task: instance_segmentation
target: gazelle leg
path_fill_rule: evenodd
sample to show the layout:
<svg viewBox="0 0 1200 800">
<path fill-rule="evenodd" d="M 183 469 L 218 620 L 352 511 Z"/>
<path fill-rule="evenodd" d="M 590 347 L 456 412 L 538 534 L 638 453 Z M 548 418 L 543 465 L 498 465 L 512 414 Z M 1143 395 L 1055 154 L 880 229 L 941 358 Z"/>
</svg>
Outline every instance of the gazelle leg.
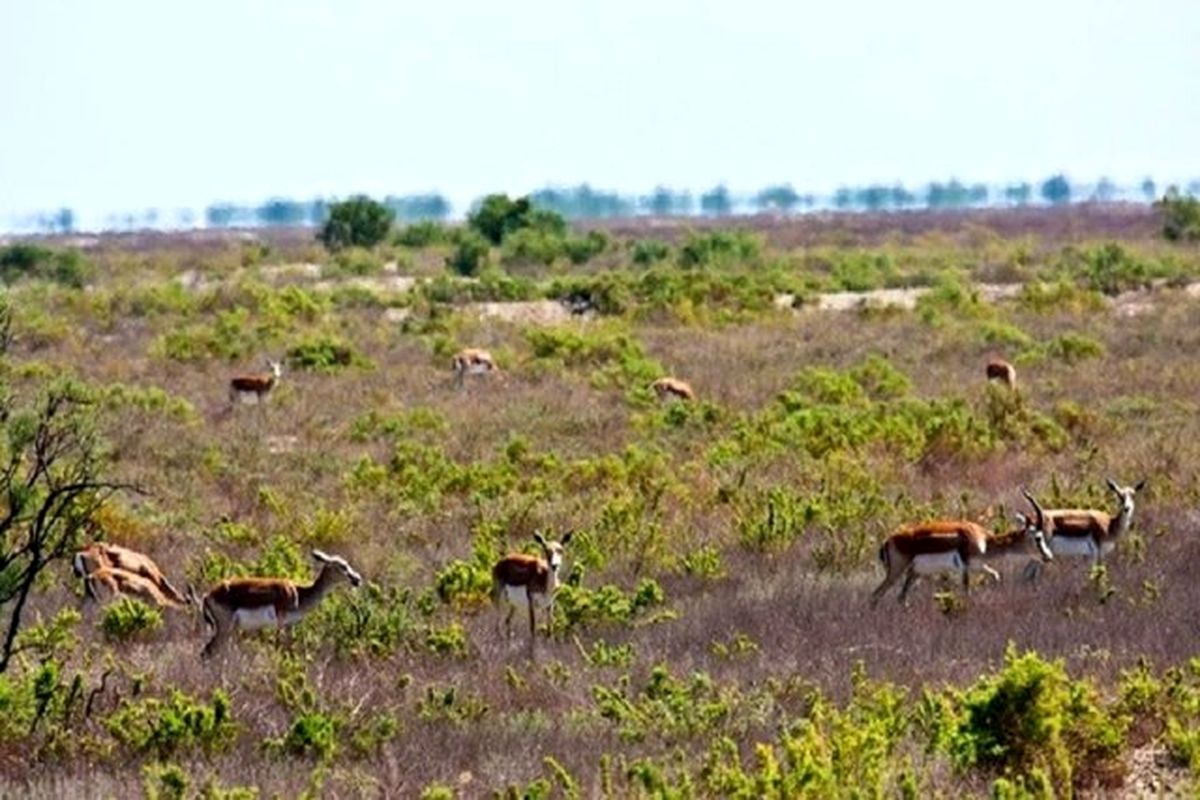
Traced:
<svg viewBox="0 0 1200 800">
<path fill-rule="evenodd" d="M 889 570 L 881 584 L 871 593 L 870 606 L 875 608 L 879 600 L 895 582 L 900 574 Z"/>
<path fill-rule="evenodd" d="M 906 571 L 905 576 L 905 580 L 902 586 L 898 601 L 903 606 L 906 602 L 906 597 L 911 587 L 916 581 L 918 577 L 914 569 L 910 566 Z"/>
</svg>

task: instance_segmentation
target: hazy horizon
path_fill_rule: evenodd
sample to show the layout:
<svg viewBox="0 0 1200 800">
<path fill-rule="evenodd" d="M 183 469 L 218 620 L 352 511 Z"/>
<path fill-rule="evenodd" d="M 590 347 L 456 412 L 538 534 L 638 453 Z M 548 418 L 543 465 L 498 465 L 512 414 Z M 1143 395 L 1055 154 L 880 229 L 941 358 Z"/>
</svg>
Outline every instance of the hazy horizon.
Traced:
<svg viewBox="0 0 1200 800">
<path fill-rule="evenodd" d="M 832 192 L 837 186 L 899 181 L 911 187 L 952 177 L 995 184 L 1039 180 L 1060 172 L 1085 183 L 1106 176 L 1127 187 L 1150 175 L 1163 184 L 1200 177 L 1200 105 L 1194 76 L 1200 73 L 1200 20 L 1182 0 L 1163 0 L 1134 7 L 1112 2 L 1017 3 L 981 11 L 941 0 L 904 5 L 854 3 L 812 10 L 773 2 L 573 5 L 539 2 L 476 8 L 462 1 L 412 8 L 384 3 L 295 2 L 282 6 L 221 0 L 201 6 L 170 6 L 139 0 L 109 6 L 64 0 L 0 7 L 9 42 L 0 57 L 0 218 L 67 207 L 85 218 L 150 208 L 198 210 L 217 201 L 254 204 L 276 196 L 298 198 L 439 192 L 461 207 L 490 190 L 523 193 L 549 185 L 590 185 L 635 195 L 659 185 L 699 191 L 724 183 L 737 194 L 784 182 L 804 191 Z"/>
</svg>

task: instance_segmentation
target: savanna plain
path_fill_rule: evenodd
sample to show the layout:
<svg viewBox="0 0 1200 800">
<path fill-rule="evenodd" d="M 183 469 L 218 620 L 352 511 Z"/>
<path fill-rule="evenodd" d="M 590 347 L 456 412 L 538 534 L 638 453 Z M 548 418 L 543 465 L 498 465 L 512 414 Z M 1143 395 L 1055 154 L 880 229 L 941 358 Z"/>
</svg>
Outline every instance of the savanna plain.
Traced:
<svg viewBox="0 0 1200 800">
<path fill-rule="evenodd" d="M 98 480 L 58 521 L 69 545 L 35 579 L 0 679 L 0 795 L 36 797 L 744 797 L 1191 797 L 1200 774 L 1200 362 L 1200 249 L 1162 238 L 1160 208 L 1084 206 L 1060 209 L 693 221 L 643 220 L 568 228 L 532 221 L 481 244 L 460 226 L 418 225 L 395 230 L 379 246 L 325 250 L 307 230 L 112 235 L 12 242 L 2 247 L 6 508 L 36 504 L 71 474 Z M 903 606 L 892 592 L 871 609 L 882 541 L 899 525 L 937 518 L 974 519 L 996 533 L 1013 528 L 1025 486 L 1048 506 L 1116 510 L 1106 479 L 1128 486 L 1144 479 L 1131 528 L 1100 567 L 1064 558 L 1045 565 L 1036 583 L 1009 569 L 1000 580 L 920 580 Z M 175 583 L 205 591 L 232 575 L 315 578 L 314 549 L 344 557 L 366 580 L 336 588 L 293 629 L 238 634 L 211 660 L 199 656 L 210 634 L 196 609 L 159 608 L 133 599 L 89 603 L 71 569 L 70 549 L 99 537 L 149 553 Z M 492 564 L 509 552 L 539 553 L 533 534 L 557 541 L 570 531 L 559 591 L 533 642 L 519 613 L 508 636 L 491 598 Z M 283 375 L 258 404 L 228 394 L 231 376 L 262 370 L 267 358 L 283 362 Z M 501 370 L 455 381 L 450 359 L 464 346 L 488 349 Z M 649 384 L 668 374 L 691 383 L 694 400 L 660 400 Z M 1016 389 L 984 379 L 990 357 L 1015 364 Z M 63 444 L 47 476 L 29 470 L 46 441 Z M 10 552 L 35 520 L 5 528 Z M 911 288 L 887 306 L 872 290 Z M 833 292 L 861 292 L 835 309 L 824 301 Z"/>
</svg>

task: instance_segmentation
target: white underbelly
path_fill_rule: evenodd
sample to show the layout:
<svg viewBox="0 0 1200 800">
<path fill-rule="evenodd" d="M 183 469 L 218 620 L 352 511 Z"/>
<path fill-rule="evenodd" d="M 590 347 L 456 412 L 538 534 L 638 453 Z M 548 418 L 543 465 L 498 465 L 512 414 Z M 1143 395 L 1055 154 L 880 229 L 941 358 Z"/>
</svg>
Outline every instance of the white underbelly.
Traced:
<svg viewBox="0 0 1200 800">
<path fill-rule="evenodd" d="M 236 626 L 243 630 L 254 630 L 273 627 L 289 626 L 299 621 L 303 615 L 298 611 L 288 611 L 281 615 L 277 614 L 274 606 L 268 605 L 255 608 L 243 608 L 234 612 L 233 617 Z"/>
<path fill-rule="evenodd" d="M 490 371 L 491 367 L 487 365 L 475 364 L 477 365 L 469 365 L 466 369 L 467 374 L 477 375 L 486 373 Z"/>
<path fill-rule="evenodd" d="M 509 586 L 505 588 L 505 597 L 508 603 L 521 608 L 527 608 L 529 595 L 525 587 L 515 586 Z M 552 597 L 546 594 L 538 592 L 533 594 L 533 600 L 535 608 L 545 608 L 549 603 Z"/>
<path fill-rule="evenodd" d="M 1096 547 L 1091 537 L 1053 537 L 1049 542 L 1050 549 L 1056 557 L 1065 558 L 1094 558 L 1096 554 Z"/>
<path fill-rule="evenodd" d="M 949 572 L 961 572 L 963 568 L 963 562 L 958 552 L 953 551 L 948 553 L 930 554 L 924 554 L 913 557 L 912 568 L 917 575 L 931 575 Z"/>
</svg>

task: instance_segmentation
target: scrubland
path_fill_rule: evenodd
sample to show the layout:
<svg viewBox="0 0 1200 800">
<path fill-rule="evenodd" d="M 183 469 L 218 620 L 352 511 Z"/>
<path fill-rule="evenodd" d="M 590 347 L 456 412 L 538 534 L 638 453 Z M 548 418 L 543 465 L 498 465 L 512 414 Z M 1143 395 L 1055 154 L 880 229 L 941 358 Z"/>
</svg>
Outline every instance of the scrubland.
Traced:
<svg viewBox="0 0 1200 800">
<path fill-rule="evenodd" d="M 174 580 L 204 589 L 236 574 L 313 578 L 312 547 L 343 555 L 368 579 L 361 589 L 339 588 L 288 635 L 241 635 L 213 662 L 198 657 L 208 634 L 195 614 L 135 604 L 86 605 L 65 560 L 46 572 L 28 606 L 19 652 L 0 679 L 0 782 L 3 795 L 202 797 L 1001 797 L 1190 795 L 1200 770 L 1200 585 L 1193 576 L 1200 559 L 1200 292 L 1200 250 L 1161 241 L 1149 212 L 1084 210 L 747 222 L 730 229 L 641 222 L 598 229 L 572 251 L 530 236 L 492 249 L 473 279 L 453 275 L 454 232 L 426 230 L 375 250 L 326 255 L 307 235 L 104 237 L 77 251 L 61 240 L 39 243 L 6 273 L 13 331 L 2 366 L 7 391 L 27 404 L 68 380 L 107 444 L 103 473 L 140 489 L 115 493 L 86 523 L 86 532 L 149 552 Z M 904 608 L 890 596 L 870 610 L 879 543 L 900 523 L 957 516 L 1005 530 L 1027 486 L 1049 505 L 1113 508 L 1105 478 L 1146 481 L 1131 530 L 1102 568 L 1052 563 L 1037 584 L 976 581 L 966 598 L 954 583 L 920 582 Z M 523 625 L 505 639 L 489 599 L 491 565 L 498 557 L 573 530 L 555 610 L 530 657 Z M 571 300 L 580 313 L 555 326 L 479 318 L 474 302 Z M 915 309 L 815 310 L 819 292 L 921 286 Z M 228 380 L 283 357 L 285 376 L 263 404 L 229 404 Z M 449 359 L 463 346 L 489 348 L 508 377 L 478 376 L 455 389 Z M 647 385 L 668 373 L 691 382 L 697 401 L 659 404 Z M 984 363 L 995 354 L 1017 365 L 1017 392 L 984 382 Z M 987 302 L 982 283 L 1020 283 L 1013 300 Z"/>
</svg>

